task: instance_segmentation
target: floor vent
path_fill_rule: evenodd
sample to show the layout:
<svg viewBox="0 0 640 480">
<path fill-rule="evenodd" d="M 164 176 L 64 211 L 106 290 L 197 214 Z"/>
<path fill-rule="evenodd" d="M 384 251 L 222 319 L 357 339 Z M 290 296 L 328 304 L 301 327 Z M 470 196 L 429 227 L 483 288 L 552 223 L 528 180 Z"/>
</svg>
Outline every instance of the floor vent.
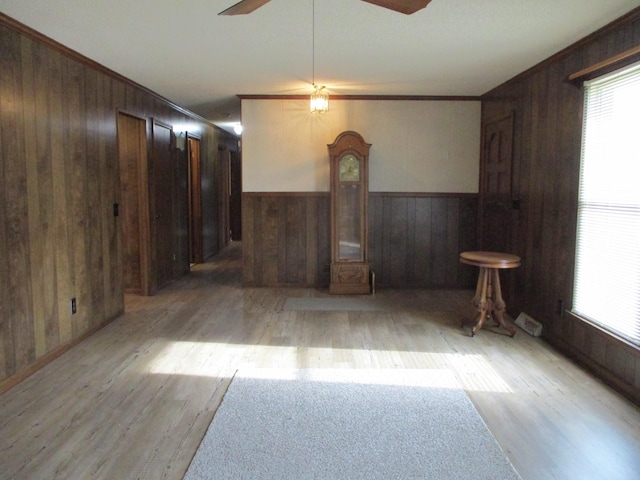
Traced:
<svg viewBox="0 0 640 480">
<path fill-rule="evenodd" d="M 534 319 L 526 313 L 522 312 L 518 316 L 515 321 L 515 324 L 524 330 L 524 331 L 533 336 L 538 337 L 541 335 L 542 329 L 542 324 Z"/>
</svg>

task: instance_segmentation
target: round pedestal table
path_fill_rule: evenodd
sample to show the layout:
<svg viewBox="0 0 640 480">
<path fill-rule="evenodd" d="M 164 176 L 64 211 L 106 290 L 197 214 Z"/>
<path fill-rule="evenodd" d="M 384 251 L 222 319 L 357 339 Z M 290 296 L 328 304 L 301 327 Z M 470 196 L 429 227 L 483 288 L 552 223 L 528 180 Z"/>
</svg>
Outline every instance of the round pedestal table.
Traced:
<svg viewBox="0 0 640 480">
<path fill-rule="evenodd" d="M 519 267 L 521 263 L 520 257 L 507 253 L 483 251 L 469 251 L 460 253 L 460 261 L 465 264 L 476 266 L 480 268 L 473 304 L 478 313 L 473 323 L 471 333 L 472 337 L 480 330 L 488 318 L 492 318 L 513 337 L 517 328 L 505 322 L 504 315 L 506 305 L 502 297 L 499 275 L 499 270 Z M 468 323 L 463 322 L 463 327 Z"/>
</svg>

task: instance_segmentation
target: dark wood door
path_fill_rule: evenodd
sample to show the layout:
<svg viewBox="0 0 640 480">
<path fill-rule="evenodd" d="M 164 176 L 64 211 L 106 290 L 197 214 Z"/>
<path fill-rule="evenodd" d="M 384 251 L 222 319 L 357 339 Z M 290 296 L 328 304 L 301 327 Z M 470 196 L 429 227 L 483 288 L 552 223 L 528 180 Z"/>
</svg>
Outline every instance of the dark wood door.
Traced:
<svg viewBox="0 0 640 480">
<path fill-rule="evenodd" d="M 147 295 L 149 291 L 149 214 L 146 135 L 146 120 L 119 112 L 118 121 L 120 196 L 118 203 L 118 218 L 123 287 L 127 292 Z"/>
<path fill-rule="evenodd" d="M 202 214 L 202 194 L 200 152 L 200 140 L 189 136 L 187 145 L 188 151 L 189 181 L 188 185 L 189 189 L 188 197 L 189 203 L 189 257 L 191 263 L 201 263 L 203 260 L 203 237 Z"/>
<path fill-rule="evenodd" d="M 219 248 L 222 249 L 229 245 L 230 241 L 230 215 L 231 169 L 230 152 L 223 148 L 218 148 L 221 171 L 219 190 Z"/>
<path fill-rule="evenodd" d="M 480 246 L 482 250 L 505 252 L 512 252 L 513 248 L 512 235 L 514 224 L 514 210 L 518 208 L 518 203 L 513 194 L 512 178 L 513 162 L 513 113 L 507 116 L 485 124 L 483 131 L 483 145 L 481 167 L 480 198 Z"/>
<path fill-rule="evenodd" d="M 152 224 L 153 237 L 152 237 L 153 265 L 155 269 L 155 284 L 158 288 L 167 284 L 173 277 L 174 263 L 177 259 L 174 244 L 173 230 L 172 226 L 174 214 L 173 209 L 174 202 L 175 164 L 173 160 L 172 135 L 172 130 L 170 126 L 154 121 L 153 126 L 153 156 L 152 160 L 153 176 L 153 187 L 154 197 L 151 203 L 153 207 Z"/>
</svg>

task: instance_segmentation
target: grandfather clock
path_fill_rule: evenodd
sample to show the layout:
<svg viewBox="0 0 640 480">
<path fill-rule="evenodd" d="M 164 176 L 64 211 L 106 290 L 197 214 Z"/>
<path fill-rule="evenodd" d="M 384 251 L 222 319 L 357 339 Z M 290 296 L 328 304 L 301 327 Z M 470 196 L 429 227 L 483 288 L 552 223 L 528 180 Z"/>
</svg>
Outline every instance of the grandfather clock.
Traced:
<svg viewBox="0 0 640 480">
<path fill-rule="evenodd" d="M 367 212 L 368 194 L 368 159 L 370 147 L 358 133 L 349 130 L 338 135 L 333 144 L 328 145 L 330 161 L 331 193 L 331 269 L 330 294 L 370 294 L 368 254 L 368 216 Z"/>
</svg>

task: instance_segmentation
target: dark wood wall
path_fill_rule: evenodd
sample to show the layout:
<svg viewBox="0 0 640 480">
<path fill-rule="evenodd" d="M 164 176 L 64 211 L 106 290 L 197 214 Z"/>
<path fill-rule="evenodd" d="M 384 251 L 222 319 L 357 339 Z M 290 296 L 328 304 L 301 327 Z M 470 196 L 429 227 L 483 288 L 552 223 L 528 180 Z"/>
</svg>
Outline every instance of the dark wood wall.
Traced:
<svg viewBox="0 0 640 480">
<path fill-rule="evenodd" d="M 118 111 L 147 119 L 147 139 L 151 143 L 153 120 L 169 125 L 196 123 L 201 131 L 204 184 L 216 185 L 218 147 L 236 148 L 234 137 L 141 87 L 5 17 L 0 14 L 0 390 L 118 315 L 123 311 L 123 280 L 120 266 L 119 217 L 114 217 L 113 206 L 120 198 L 117 126 Z M 186 219 L 180 203 L 172 214 L 170 225 L 175 264 L 170 275 L 176 277 L 188 271 L 188 250 L 185 246 Z M 206 244 L 211 254 L 217 247 L 217 204 L 215 199 L 204 206 L 208 234 L 213 239 Z M 172 153 L 174 191 L 184 190 L 186 153 L 178 149 Z M 71 314 L 71 298 L 76 298 L 77 313 Z M 148 143 L 149 161 L 153 165 L 153 145 Z M 152 180 L 150 191 L 156 191 Z"/>
<path fill-rule="evenodd" d="M 513 162 L 513 198 L 518 201 L 520 209 L 510 213 L 513 231 L 508 240 L 509 250 L 522 256 L 524 265 L 515 274 L 515 288 L 510 289 L 509 310 L 515 313 L 525 311 L 544 324 L 544 336 L 552 343 L 582 361 L 636 400 L 640 400 L 640 352 L 568 314 L 572 302 L 578 186 L 581 142 L 583 93 L 581 88 L 565 81 L 569 75 L 640 45 L 640 9 L 636 9 L 623 18 L 483 96 L 482 125 L 514 113 Z"/>
<path fill-rule="evenodd" d="M 381 288 L 425 287 L 436 288 L 472 288 L 475 282 L 476 271 L 459 263 L 458 256 L 461 251 L 476 249 L 477 194 L 371 193 L 369 199 L 369 251 L 372 268 L 376 275 L 376 285 Z M 328 286 L 330 257 L 330 194 L 321 193 L 244 193 L 242 202 L 243 236 L 243 278 L 245 284 L 260 286 Z"/>
</svg>

